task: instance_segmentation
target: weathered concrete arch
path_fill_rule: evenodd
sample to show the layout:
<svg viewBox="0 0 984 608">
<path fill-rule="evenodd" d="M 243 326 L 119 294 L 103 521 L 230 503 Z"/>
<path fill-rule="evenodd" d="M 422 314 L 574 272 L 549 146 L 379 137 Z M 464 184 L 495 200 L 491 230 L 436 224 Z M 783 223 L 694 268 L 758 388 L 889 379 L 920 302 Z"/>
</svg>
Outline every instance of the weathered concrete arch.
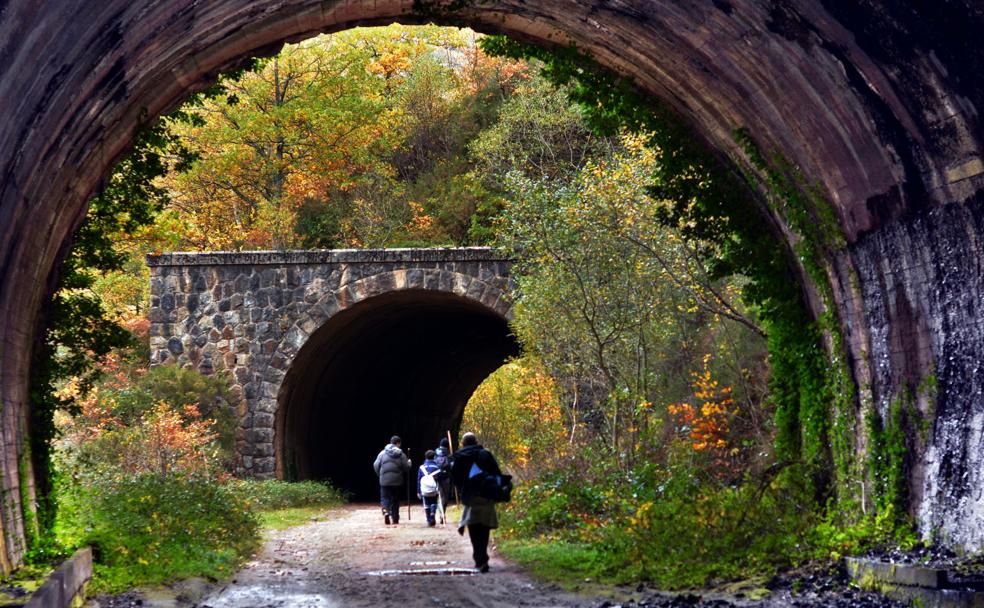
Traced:
<svg viewBox="0 0 984 608">
<path fill-rule="evenodd" d="M 385 438 L 398 432 L 420 450 L 435 446 L 442 433 L 458 423 L 468 398 L 483 378 L 519 350 L 508 327 L 512 306 L 509 260 L 486 248 L 220 253 L 150 255 L 151 277 L 150 341 L 152 364 L 174 364 L 229 376 L 240 423 L 237 444 L 239 473 L 257 477 L 330 478 L 344 487 L 367 494 L 373 480 L 367 467 L 351 469 L 353 452 L 366 460 Z"/>
<path fill-rule="evenodd" d="M 28 423 L 27 376 L 42 305 L 71 232 L 81 221 L 87 200 L 128 145 L 140 121 L 162 113 L 250 55 L 272 53 L 284 41 L 361 24 L 433 20 L 507 34 L 546 45 L 573 42 L 607 66 L 632 78 L 646 92 L 669 102 L 706 142 L 737 163 L 743 162 L 729 135 L 734 127 L 745 126 L 763 146 L 776 148 L 832 201 L 847 245 L 831 254 L 829 273 L 858 389 L 859 420 L 870 406 L 884 413 L 907 385 L 934 374 L 938 389 L 932 406 L 925 398 L 918 406 L 936 421 L 926 442 L 913 445 L 916 468 L 909 485 L 923 532 L 939 531 L 948 543 L 974 548 L 984 542 L 984 401 L 984 379 L 976 363 L 984 358 L 984 278 L 977 268 L 984 231 L 984 171 L 981 112 L 984 107 L 984 49 L 979 41 L 984 9 L 976 0 L 919 3 L 906 0 L 712 0 L 569 0 L 464 2 L 460 10 L 447 11 L 437 2 L 432 15 L 415 14 L 411 0 L 173 0 L 107 0 L 95 6 L 81 0 L 9 0 L 0 9 L 0 185 L 0 386 L 3 402 L 1 451 L 5 556 L 16 562 L 23 553 L 23 526 L 19 470 Z M 763 208 L 764 217 L 784 230 L 784 219 Z"/>
</svg>

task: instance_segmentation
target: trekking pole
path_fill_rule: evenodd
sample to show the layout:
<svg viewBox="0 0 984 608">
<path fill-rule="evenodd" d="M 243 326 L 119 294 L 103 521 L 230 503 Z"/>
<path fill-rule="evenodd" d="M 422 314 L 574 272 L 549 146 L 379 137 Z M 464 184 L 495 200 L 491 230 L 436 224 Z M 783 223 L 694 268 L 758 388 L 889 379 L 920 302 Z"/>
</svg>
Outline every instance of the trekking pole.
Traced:
<svg viewBox="0 0 984 608">
<path fill-rule="evenodd" d="M 451 485 L 453 490 L 455 502 L 456 505 L 460 505 L 457 488 L 455 484 L 452 479 Z M 449 450 L 450 448 L 453 454 L 453 444 L 450 431 L 446 431 L 449 444 Z"/>
<path fill-rule="evenodd" d="M 411 481 L 410 481 L 412 474 L 413 466 L 412 468 L 412 464 L 410 468 L 407 472 L 407 507 L 408 505 L 407 521 L 411 521 L 411 487 Z M 409 456 L 410 452 L 409 447 L 406 451 L 407 456 L 410 461 Z"/>
</svg>

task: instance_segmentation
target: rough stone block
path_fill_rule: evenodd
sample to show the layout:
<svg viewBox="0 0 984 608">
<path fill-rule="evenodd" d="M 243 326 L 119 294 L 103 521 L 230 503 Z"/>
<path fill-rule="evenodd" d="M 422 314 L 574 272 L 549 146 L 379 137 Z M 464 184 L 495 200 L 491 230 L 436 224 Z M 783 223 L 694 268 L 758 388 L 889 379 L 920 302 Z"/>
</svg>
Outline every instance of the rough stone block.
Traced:
<svg viewBox="0 0 984 608">
<path fill-rule="evenodd" d="M 475 301 L 481 301 L 482 296 L 487 288 L 486 284 L 479 280 L 473 279 L 470 283 L 466 291 L 466 297 Z"/>
<path fill-rule="evenodd" d="M 455 274 L 453 277 L 453 284 L 451 290 L 454 294 L 465 297 L 471 282 L 471 279 L 465 275 L 459 274 Z"/>
<path fill-rule="evenodd" d="M 272 413 L 276 412 L 277 407 L 276 394 L 271 397 L 266 396 L 256 401 L 255 411 L 258 412 Z M 276 393 L 276 390 L 272 391 Z"/>
<path fill-rule="evenodd" d="M 168 351 L 174 355 L 181 355 L 184 351 L 184 347 L 181 340 L 176 337 L 172 337 L 167 341 L 167 345 Z"/>
<path fill-rule="evenodd" d="M 406 278 L 407 288 L 412 289 L 424 289 L 424 271 L 418 268 L 412 268 L 407 271 Z"/>
<path fill-rule="evenodd" d="M 273 400 L 273 407 L 275 408 L 276 404 L 276 400 L 278 396 L 279 390 L 279 384 L 275 384 L 270 382 L 263 382 L 261 386 L 262 386 L 262 396 L 267 399 Z"/>
<path fill-rule="evenodd" d="M 255 428 L 264 428 L 273 429 L 275 417 L 271 413 L 261 412 L 254 413 L 253 422 Z"/>
<path fill-rule="evenodd" d="M 299 350 L 307 340 L 309 336 L 309 334 L 301 328 L 295 325 L 286 333 L 285 340 L 286 344 L 295 350 Z"/>
</svg>

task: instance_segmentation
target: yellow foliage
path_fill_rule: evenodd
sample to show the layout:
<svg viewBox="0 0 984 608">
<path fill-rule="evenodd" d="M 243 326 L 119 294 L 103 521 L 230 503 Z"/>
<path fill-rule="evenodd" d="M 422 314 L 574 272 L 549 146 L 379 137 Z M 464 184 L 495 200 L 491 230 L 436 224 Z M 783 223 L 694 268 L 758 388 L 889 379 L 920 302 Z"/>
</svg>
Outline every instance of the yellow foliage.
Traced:
<svg viewBox="0 0 984 608">
<path fill-rule="evenodd" d="M 565 455 L 567 445 L 563 411 L 554 382 L 538 362 L 526 357 L 511 361 L 489 376 L 474 392 L 466 407 L 462 428 L 477 433 L 486 447 L 493 451 L 502 465 L 519 477 L 535 474 L 537 469 Z"/>
</svg>

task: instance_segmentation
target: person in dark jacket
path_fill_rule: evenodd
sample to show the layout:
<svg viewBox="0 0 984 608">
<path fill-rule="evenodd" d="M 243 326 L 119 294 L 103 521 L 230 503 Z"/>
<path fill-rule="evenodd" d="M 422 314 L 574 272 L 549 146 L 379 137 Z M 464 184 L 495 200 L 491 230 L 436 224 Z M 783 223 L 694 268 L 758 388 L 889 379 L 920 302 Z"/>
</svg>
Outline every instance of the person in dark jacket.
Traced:
<svg viewBox="0 0 984 608">
<path fill-rule="evenodd" d="M 434 462 L 435 450 L 427 450 L 425 453 L 425 459 L 423 464 L 418 468 L 417 483 L 417 497 L 423 501 L 424 509 L 428 525 L 432 527 L 436 525 L 435 516 L 438 504 L 439 494 L 439 483 L 434 474 L 440 472 L 440 467 Z M 422 481 L 425 476 L 430 476 L 438 490 L 438 493 L 428 495 L 422 487 Z"/>
<path fill-rule="evenodd" d="M 498 527 L 497 515 L 494 502 L 479 495 L 477 485 L 478 476 L 481 472 L 501 475 L 501 470 L 493 455 L 479 444 L 476 436 L 469 432 L 462 437 L 462 448 L 453 454 L 453 462 L 451 470 L 451 478 L 459 492 L 464 508 L 458 530 L 461 535 L 467 527 L 472 546 L 475 566 L 480 572 L 488 572 L 489 568 L 488 544 L 491 530 Z"/>
<path fill-rule="evenodd" d="M 401 438 L 395 434 L 375 459 L 373 467 L 379 479 L 382 511 L 386 525 L 399 523 L 400 497 L 404 482 L 404 475 L 411 470 L 411 462 L 401 449 Z"/>
<path fill-rule="evenodd" d="M 435 451 L 434 461 L 442 471 L 437 476 L 440 486 L 441 503 L 446 507 L 451 503 L 452 491 L 451 484 L 450 471 L 452 463 L 450 445 L 448 438 L 441 438 L 439 447 Z"/>
</svg>

